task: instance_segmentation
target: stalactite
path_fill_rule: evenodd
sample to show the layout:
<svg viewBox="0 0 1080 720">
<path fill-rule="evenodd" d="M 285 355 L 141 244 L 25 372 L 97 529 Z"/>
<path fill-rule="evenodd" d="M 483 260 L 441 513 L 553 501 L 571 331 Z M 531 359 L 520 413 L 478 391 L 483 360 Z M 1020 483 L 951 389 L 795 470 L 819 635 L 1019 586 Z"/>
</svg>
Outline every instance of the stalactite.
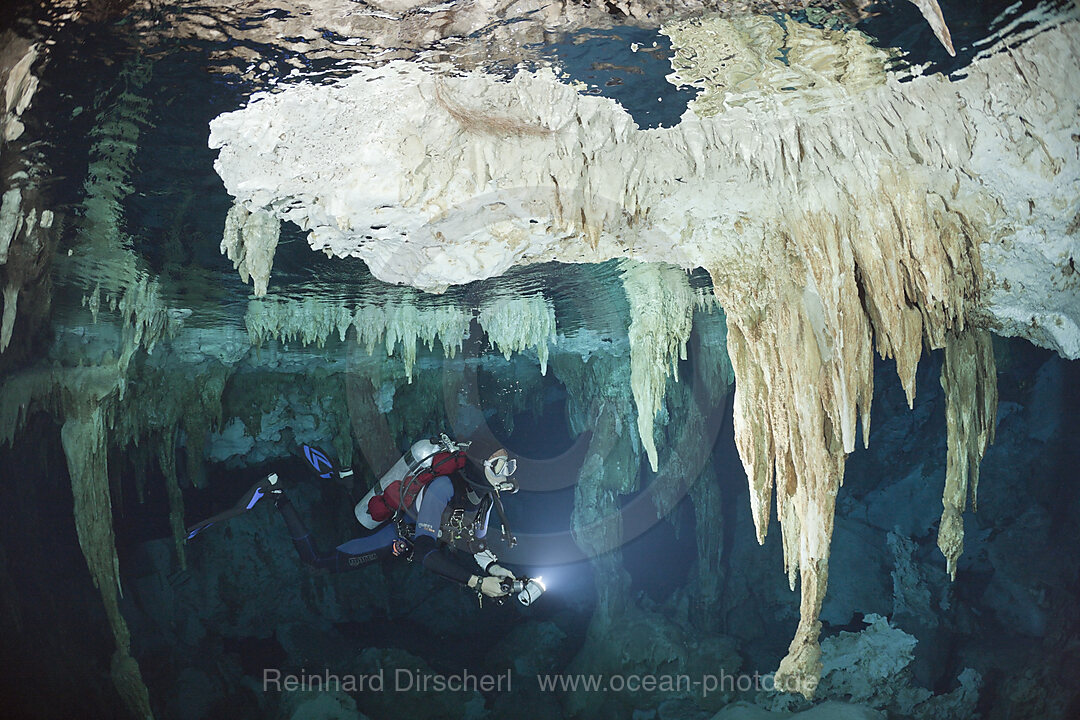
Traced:
<svg viewBox="0 0 1080 720">
<path fill-rule="evenodd" d="M 987 448 L 994 438 L 997 401 L 996 369 L 990 335 L 987 331 L 969 329 L 958 333 L 950 333 L 945 344 L 945 361 L 941 371 L 940 381 L 946 396 L 946 419 L 948 450 L 945 489 L 943 495 L 943 512 L 939 528 L 938 545 L 946 559 L 948 574 L 955 580 L 958 559 L 963 550 L 963 513 L 966 508 L 969 492 L 973 509 L 977 508 L 977 494 L 980 462 Z"/>
<path fill-rule="evenodd" d="M 695 575 L 690 592 L 693 599 L 691 621 L 700 629 L 715 630 L 720 619 L 716 611 L 721 598 L 725 572 L 721 564 L 724 533 L 722 525 L 722 499 L 712 463 L 712 449 L 725 422 L 733 376 L 726 352 L 725 314 L 708 303 L 700 303 L 705 308 L 695 313 L 692 340 L 689 346 L 693 375 L 667 393 L 664 400 L 669 417 L 679 417 L 679 422 L 669 424 L 662 447 L 666 449 L 660 471 L 648 488 L 659 516 L 667 517 L 686 493 L 692 498 L 696 522 L 697 557 Z"/>
<path fill-rule="evenodd" d="M 0 147 L 19 138 L 25 129 L 20 117 L 30 104 L 37 89 L 39 80 L 30 70 L 39 57 L 38 45 L 8 30 L 0 38 L 0 84 L 3 88 L 3 100 L 0 104 Z"/>
<path fill-rule="evenodd" d="M 639 435 L 653 472 L 658 471 L 658 458 L 653 433 L 654 418 L 661 408 L 668 376 L 678 379 L 678 361 L 686 358 L 686 345 L 692 326 L 696 299 L 684 271 L 674 266 L 624 261 L 622 276 L 623 286 L 630 306 L 631 322 L 629 329 L 631 356 L 631 386 L 637 410 L 637 424 Z"/>
<path fill-rule="evenodd" d="M 15 187 L 4 192 L 0 204 L 0 265 L 7 263 L 9 248 L 21 228 L 23 220 L 20 210 L 22 199 L 21 189 Z"/>
<path fill-rule="evenodd" d="M 213 363 L 198 376 L 195 392 L 183 398 L 183 406 L 179 421 L 185 435 L 185 448 L 187 475 L 189 482 L 196 488 L 206 487 L 205 461 L 205 445 L 207 434 L 220 426 L 222 410 L 221 400 L 224 389 L 233 368 L 219 363 Z"/>
<path fill-rule="evenodd" d="M 273 298 L 249 301 L 245 322 L 252 344 L 258 346 L 272 338 L 284 343 L 298 341 L 305 345 L 315 344 L 320 347 L 335 333 L 343 342 L 350 327 L 355 328 L 357 342 L 370 356 L 378 345 L 383 345 L 387 356 L 400 355 L 404 363 L 406 376 L 411 383 L 419 341 L 431 350 L 437 340 L 441 344 L 445 357 L 452 358 L 458 353 L 467 334 L 472 313 L 452 306 L 421 306 L 414 302 L 403 301 L 377 305 L 360 304 L 354 308 L 345 303 L 311 298 L 301 301 Z"/>
<path fill-rule="evenodd" d="M 48 268 L 51 262 L 53 212 L 46 209 L 40 186 L 49 173 L 39 152 L 34 151 L 35 139 L 24 137 L 23 115 L 33 101 L 39 82 L 34 70 L 39 72 L 45 52 L 36 44 L 7 30 L 0 38 L 0 172 L 5 176 L 0 179 L 3 195 L 0 201 L 0 288 L 2 292 L 3 313 L 0 322 L 0 353 L 9 352 L 19 317 L 19 335 L 28 341 L 46 320 L 51 299 L 51 289 L 48 282 Z M 15 353 L 29 359 L 30 343 L 23 342 Z"/>
<path fill-rule="evenodd" d="M 242 205 L 237 202 L 227 213 L 220 251 L 232 261 L 243 282 L 247 283 L 250 279 L 253 284 L 255 297 L 261 297 L 266 294 L 274 257 L 280 234 L 280 223 L 275 216 L 261 210 L 250 212 Z"/>
<path fill-rule="evenodd" d="M 695 627 L 707 632 L 719 631 L 721 618 L 719 611 L 722 602 L 727 570 L 721 561 L 724 549 L 723 501 L 716 473 L 708 463 L 688 489 L 693 505 L 695 520 L 696 560 L 693 580 L 689 585 L 694 602 L 691 607 L 690 618 Z"/>
<path fill-rule="evenodd" d="M 186 553 L 186 535 L 183 498 L 178 482 L 175 454 L 177 439 L 175 430 L 167 430 L 161 434 L 157 444 L 159 466 L 164 477 L 166 491 L 169 504 L 169 521 L 179 564 L 182 570 L 187 568 Z"/>
<path fill-rule="evenodd" d="M 956 53 L 952 42 L 951 35 L 937 0 L 908 0 L 913 4 L 917 6 L 940 42 L 950 55 L 955 57 Z"/>
<path fill-rule="evenodd" d="M 571 532 L 575 541 L 592 561 L 598 596 L 598 617 L 594 622 L 611 623 L 625 606 L 629 580 L 621 561 L 622 521 L 618 497 L 637 490 L 640 447 L 629 424 L 633 408 L 627 385 L 615 380 L 627 376 L 626 358 L 595 356 L 586 361 L 577 356 L 567 355 L 556 359 L 553 366 L 574 402 L 567 408 L 572 432 L 580 433 L 591 429 L 589 449 L 579 474 L 571 520 Z"/>
<path fill-rule="evenodd" d="M 94 583 L 100 592 L 117 645 L 112 661 L 112 676 L 118 691 L 130 710 L 139 718 L 153 718 L 149 697 L 137 663 L 130 653 L 130 633 L 118 605 L 121 586 L 113 530 L 107 466 L 107 411 L 103 404 L 109 393 L 118 391 L 115 383 L 111 388 L 89 388 L 86 394 L 76 397 L 66 416 L 61 432 L 61 438 L 71 477 L 77 535 Z"/>
<path fill-rule="evenodd" d="M 665 517 L 671 513 L 690 487 L 701 481 L 701 476 L 712 477 L 710 455 L 723 421 L 723 417 L 734 378 L 726 352 L 725 316 L 721 310 L 698 311 L 694 317 L 694 331 L 699 336 L 694 343 L 692 360 L 693 376 L 667 392 L 663 400 L 668 417 L 679 417 L 678 422 L 669 424 L 661 446 L 664 451 L 662 466 L 650 484 L 649 489 L 659 517 Z M 709 527 L 718 517 L 703 525 Z"/>
<path fill-rule="evenodd" d="M 10 281 L 3 289 L 3 310 L 2 321 L 0 321 L 0 352 L 4 351 L 10 342 L 17 313 L 17 307 L 18 295 L 22 287 Z"/>
<path fill-rule="evenodd" d="M 258 100 L 211 123 L 211 144 L 222 148 L 216 167 L 238 200 L 271 199 L 310 229 L 314 248 L 365 259 L 378 277 L 427 289 L 446 284 L 443 275 L 393 259 L 417 255 L 400 237 L 401 228 L 424 227 L 446 208 L 479 201 L 480 194 L 459 182 L 462 166 L 487 179 L 484 191 L 529 186 L 534 201 L 519 213 L 534 229 L 513 228 L 514 262 L 589 262 L 628 257 L 710 269 L 716 294 L 728 315 L 728 348 L 737 379 L 734 419 L 737 446 L 747 472 L 757 535 L 764 540 L 774 491 L 789 583 L 802 583 L 801 622 L 778 679 L 793 680 L 809 696 L 820 668 L 817 618 L 826 587 L 835 498 L 859 432 L 868 441 L 874 351 L 893 359 L 910 404 L 914 400 L 915 372 L 924 345 L 938 349 L 974 324 L 1029 338 L 1071 357 L 1080 352 L 1080 315 L 1069 283 L 1024 283 L 1025 276 L 1071 276 L 1061 230 L 1076 198 L 1075 120 L 1080 107 L 1072 86 L 1080 56 L 1075 12 L 1037 9 L 1036 30 L 1018 48 L 996 39 L 958 79 L 901 76 L 885 71 L 889 57 L 856 32 L 834 37 L 788 18 L 783 24 L 794 39 L 783 58 L 738 56 L 725 63 L 688 63 L 677 68 L 678 78 L 702 89 L 678 127 L 640 131 L 616 104 L 576 93 L 545 70 L 518 74 L 509 84 L 479 73 L 441 79 L 404 62 L 363 72 L 336 85 L 296 87 Z M 436 83 L 553 130 L 541 140 L 464 132 L 432 98 Z M 672 36 L 675 53 L 724 61 L 723 44 L 739 49 L 757 32 L 771 49 L 778 22 L 766 17 L 752 22 L 694 21 Z M 432 255 L 471 252 L 476 278 L 507 258 L 506 226 L 477 211 L 466 243 L 444 238 L 423 248 Z M 376 103 L 391 114 L 358 123 L 337 153 L 327 153 L 325 139 L 332 124 Z M 278 169 L 282 158 L 333 156 L 302 181 Z M 268 149 L 250 127 L 273 128 L 274 146 Z M 376 194 L 355 179 L 375 175 L 384 179 Z M 315 199 L 298 210 L 286 201 L 301 195 Z"/>
<path fill-rule="evenodd" d="M 158 282 L 148 277 L 142 277 L 126 287 L 121 297 L 115 303 L 114 310 L 119 313 L 122 324 L 122 335 L 120 355 L 118 363 L 122 376 L 126 376 L 131 359 L 138 350 L 143 349 L 149 354 L 160 340 L 173 337 L 182 325 L 183 315 L 170 309 L 162 299 Z M 125 387 L 121 387 L 121 400 Z"/>
<path fill-rule="evenodd" d="M 122 377 L 121 397 L 126 390 L 127 369 L 138 350 L 151 352 L 158 341 L 175 334 L 189 311 L 170 308 L 163 298 L 159 284 L 145 269 L 141 261 L 131 249 L 131 240 L 124 227 L 123 203 L 133 189 L 132 177 L 141 129 L 147 125 L 152 102 L 137 94 L 152 78 L 153 63 L 141 55 L 120 66 L 115 86 L 102 90 L 95 101 L 102 109 L 91 132 L 91 144 L 77 245 L 56 258 L 57 274 L 63 281 L 81 286 L 87 293 L 84 300 L 97 323 L 103 300 L 110 311 L 119 315 L 122 331 L 116 354 Z"/>
<path fill-rule="evenodd" d="M 500 297 L 483 302 L 477 316 L 478 321 L 489 339 L 508 361 L 512 353 L 532 349 L 536 351 L 542 375 L 546 375 L 549 347 L 556 342 L 556 321 L 554 309 L 549 301 L 540 294 L 534 295 Z"/>
<path fill-rule="evenodd" d="M 100 254 L 106 245 L 119 250 L 125 235 L 122 228 L 122 201 L 133 190 L 129 180 L 134 164 L 141 128 L 147 124 L 147 118 L 151 105 L 150 101 L 136 94 L 151 80 L 154 64 L 143 56 L 139 56 L 123 64 L 119 71 L 116 84 L 123 87 L 111 103 L 105 100 L 114 88 L 108 88 L 99 95 L 98 101 L 104 105 L 91 134 L 92 142 L 87 178 L 85 182 L 86 197 L 84 201 L 85 237 L 96 245 L 95 251 Z"/>
<path fill-rule="evenodd" d="M 409 303 L 393 303 L 382 307 L 362 305 L 356 309 L 353 320 L 357 341 L 371 355 L 375 344 L 382 340 L 388 356 L 394 355 L 399 344 L 407 378 L 411 383 L 413 369 L 415 365 L 418 340 L 422 340 L 431 351 L 437 338 L 442 346 L 445 357 L 452 358 L 458 352 L 467 333 L 471 313 L 450 306 L 426 308 L 421 308 Z"/>
<path fill-rule="evenodd" d="M 3 288 L 3 315 L 0 324 L 0 354 L 10 346 L 15 330 L 16 316 L 20 317 L 20 332 L 23 338 L 29 339 L 37 329 L 46 322 L 51 301 L 50 269 L 55 232 L 53 228 L 54 217 L 51 211 L 43 210 L 44 199 L 39 189 L 26 184 L 12 190 L 19 198 L 15 212 L 17 216 L 8 246 L 0 259 L 0 284 Z M 0 245 L 5 231 L 0 228 Z"/>
<path fill-rule="evenodd" d="M 356 438 L 358 448 L 365 463 L 377 474 L 384 472 L 391 467 L 398 458 L 397 441 L 390 429 L 387 418 L 387 411 L 379 406 L 377 398 L 384 381 L 385 367 L 380 363 L 362 372 L 356 369 L 348 373 L 346 379 L 346 388 L 352 436 Z"/>
</svg>

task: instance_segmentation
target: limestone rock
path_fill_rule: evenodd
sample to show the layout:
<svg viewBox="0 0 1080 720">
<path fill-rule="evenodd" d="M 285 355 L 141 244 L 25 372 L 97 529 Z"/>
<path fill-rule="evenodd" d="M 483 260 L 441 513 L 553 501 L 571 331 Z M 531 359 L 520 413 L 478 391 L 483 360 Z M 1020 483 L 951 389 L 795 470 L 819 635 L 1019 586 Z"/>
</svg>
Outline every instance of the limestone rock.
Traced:
<svg viewBox="0 0 1080 720">
<path fill-rule="evenodd" d="M 997 384 L 994 358 L 989 332 L 970 330 L 950 337 L 945 347 L 945 361 L 941 374 L 941 383 L 946 395 L 946 418 L 948 441 L 948 458 L 943 502 L 944 508 L 938 535 L 938 544 L 946 558 L 949 575 L 955 580 L 957 560 L 963 549 L 963 513 L 966 508 L 969 491 L 973 508 L 976 507 L 980 462 L 989 444 L 993 441 L 997 406 Z"/>
<path fill-rule="evenodd" d="M 498 298 L 485 302 L 480 308 L 477 318 L 489 339 L 509 361 L 512 353 L 533 348 L 537 354 L 542 374 L 546 374 L 550 344 L 556 343 L 556 321 L 554 308 L 541 294 Z"/>
<path fill-rule="evenodd" d="M 263 297 L 266 293 L 280 231 L 280 224 L 272 215 L 261 210 L 250 212 L 240 204 L 236 204 L 230 210 L 227 215 L 220 249 L 233 263 L 245 284 L 250 279 L 254 286 L 255 297 Z"/>
<path fill-rule="evenodd" d="M 631 386 L 637 411 L 638 432 L 653 471 L 658 471 L 658 458 L 653 433 L 653 421 L 660 409 L 668 376 L 678 380 L 677 363 L 686 359 L 686 345 L 692 328 L 695 300 L 685 273 L 677 268 L 661 264 L 645 264 L 626 260 L 622 274 L 623 286 L 630 304 L 631 320 L 629 331 L 631 354 Z"/>
<path fill-rule="evenodd" d="M 955 56 L 955 50 L 952 43 L 951 34 L 946 24 L 944 17 L 937 0 L 908 0 L 917 6 L 941 43 L 951 56 Z"/>
<path fill-rule="evenodd" d="M 616 257 L 707 268 L 727 317 L 729 353 L 736 377 L 735 439 L 748 476 L 758 538 L 764 540 L 774 492 L 789 584 L 801 578 L 801 622 L 777 676 L 810 695 L 821 667 L 818 617 L 826 588 L 835 499 L 859 431 L 868 440 L 874 351 L 894 361 L 911 405 L 922 347 L 947 348 L 943 381 L 949 393 L 950 458 L 940 542 L 953 572 L 960 545 L 959 516 L 993 426 L 994 374 L 983 329 L 1024 336 L 1072 357 L 1080 346 L 1080 298 L 1070 266 L 1076 243 L 1065 229 L 1080 188 L 1080 163 L 1073 138 L 1080 102 L 1073 80 L 1080 69 L 1080 22 L 1071 10 L 1035 18 L 1040 28 L 1017 47 L 987 49 L 959 79 L 886 75 L 880 58 L 852 33 L 844 60 L 853 69 L 816 88 L 784 93 L 765 72 L 747 88 L 706 73 L 696 82 L 723 102 L 688 111 L 677 127 L 640 131 L 614 102 L 577 93 L 548 70 L 518 74 L 508 83 L 478 72 L 449 77 L 403 62 L 367 70 L 333 85 L 298 85 L 213 120 L 210 145 L 222 149 L 215 166 L 240 203 L 267 208 L 308 230 L 312 248 L 365 259 L 375 276 L 430 291 L 539 261 L 597 262 Z M 746 36 L 770 26 L 715 20 L 674 36 L 676 48 L 704 52 L 716 42 L 747 48 Z M 810 71 L 821 53 L 836 52 L 836 40 L 805 30 L 798 67 Z M 1050 285 L 1030 283 L 1008 300 L 1018 256 L 1026 272 L 1061 278 Z M 590 544 L 608 545 L 617 527 L 590 536 Z M 357 122 L 356 107 L 388 108 Z M 312 169 L 303 176 L 281 170 L 299 165 Z M 1063 248 L 1052 257 L 1029 248 Z M 687 82 L 693 64 L 678 69 Z"/>
</svg>

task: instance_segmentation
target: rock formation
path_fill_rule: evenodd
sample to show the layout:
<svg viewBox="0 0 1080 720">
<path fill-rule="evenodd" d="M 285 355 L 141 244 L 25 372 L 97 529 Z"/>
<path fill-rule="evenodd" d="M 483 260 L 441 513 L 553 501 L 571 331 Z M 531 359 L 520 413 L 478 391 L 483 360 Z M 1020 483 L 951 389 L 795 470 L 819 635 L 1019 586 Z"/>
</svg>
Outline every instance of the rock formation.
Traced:
<svg viewBox="0 0 1080 720">
<path fill-rule="evenodd" d="M 578 94 L 548 70 L 519 74 L 506 84 L 477 72 L 449 78 L 411 64 L 392 63 L 328 86 L 295 86 L 212 122 L 210 146 L 222 148 L 216 166 L 237 201 L 253 209 L 268 209 L 308 230 L 312 248 L 364 258 L 377 277 L 431 290 L 537 261 L 595 262 L 621 256 L 709 269 L 728 323 L 728 350 L 736 374 L 735 435 L 751 486 L 751 503 L 760 540 L 765 536 L 774 490 L 790 583 L 802 576 L 802 621 L 778 676 L 811 695 L 820 669 L 817 619 L 826 588 L 834 503 L 861 419 L 863 440 L 868 437 L 873 351 L 893 360 L 911 404 L 916 367 L 924 347 L 947 349 L 943 384 L 950 389 L 950 461 L 940 542 L 953 570 L 961 544 L 958 517 L 994 424 L 993 363 L 983 328 L 1025 337 L 1075 358 L 1080 350 L 1080 305 L 1071 266 L 1077 240 L 1060 235 L 1080 186 L 1074 131 L 1080 100 L 1070 80 L 1080 67 L 1076 14 L 1047 17 L 1021 46 L 988 48 L 960 79 L 885 74 L 885 55 L 853 33 L 838 37 L 787 21 L 788 35 L 774 34 L 775 21 L 700 20 L 670 28 L 677 56 L 675 80 L 703 88 L 677 128 L 640 131 L 614 102 Z M 745 49 L 772 32 L 774 48 L 759 56 L 735 55 L 745 66 L 719 66 L 704 59 L 717 43 Z M 1028 249 L 1023 272 L 1058 278 L 1049 288 L 1022 282 L 1023 307 L 1016 307 L 1017 255 Z M 385 106 L 390 112 L 356 122 L 351 107 Z M 655 405 L 641 392 L 638 421 L 646 431 Z M 455 234 L 437 230 L 446 208 L 454 208 Z M 277 170 L 297 164 L 313 169 L 303 178 Z M 671 359 L 665 350 L 647 364 L 652 373 Z M 774 52 L 798 34 L 783 63 Z M 1041 246 L 1068 248 L 1051 258 Z"/>
</svg>

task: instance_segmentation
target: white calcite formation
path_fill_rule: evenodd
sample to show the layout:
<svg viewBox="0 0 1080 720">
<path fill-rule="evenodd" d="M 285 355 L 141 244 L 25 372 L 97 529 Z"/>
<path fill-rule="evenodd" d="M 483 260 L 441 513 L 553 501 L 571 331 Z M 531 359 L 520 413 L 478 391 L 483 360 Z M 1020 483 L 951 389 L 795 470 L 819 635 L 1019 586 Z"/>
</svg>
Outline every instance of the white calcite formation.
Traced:
<svg viewBox="0 0 1080 720">
<path fill-rule="evenodd" d="M 30 104 L 38 86 L 38 78 L 30 71 L 38 56 L 37 44 L 8 32 L 0 38 L 0 81 L 2 81 L 2 103 L 0 103 L 0 145 L 13 141 L 20 137 L 25 129 L 20 117 Z"/>
<path fill-rule="evenodd" d="M 261 297 L 266 294 L 274 257 L 280 234 L 280 222 L 271 214 L 261 211 L 250 212 L 241 205 L 236 203 L 227 214 L 220 249 L 233 263 L 244 283 L 252 281 L 255 297 Z"/>
<path fill-rule="evenodd" d="M 312 248 L 363 258 L 380 279 L 432 291 L 498 274 L 512 266 L 540 261 L 596 261 L 627 256 L 694 267 L 723 262 L 760 244 L 759 237 L 790 221 L 790 205 L 803 204 L 833 214 L 852 208 L 846 197 L 884 210 L 897 193 L 947 187 L 941 202 L 956 208 L 985 262 L 982 311 L 998 332 L 1026 337 L 1071 357 L 1080 356 L 1080 305 L 1069 259 L 1076 247 L 1074 199 L 1080 177 L 1072 135 L 1077 99 L 1067 79 L 1076 62 L 1075 18 L 1048 20 L 1043 32 L 1009 53 L 989 52 L 958 82 L 935 76 L 908 81 L 883 73 L 884 55 L 851 33 L 838 45 L 840 34 L 789 23 L 804 61 L 795 71 L 775 59 L 773 35 L 765 33 L 769 51 L 747 66 L 760 76 L 724 91 L 721 103 L 707 89 L 676 128 L 641 131 L 613 101 L 579 94 L 549 71 L 519 74 L 509 83 L 479 73 L 447 78 L 410 63 L 392 63 L 333 85 L 301 85 L 277 94 L 256 96 L 245 110 L 223 115 L 212 122 L 210 144 L 222 148 L 216 166 L 230 192 L 249 210 L 263 209 L 309 230 Z M 680 59 L 690 46 L 743 48 L 757 23 L 717 20 L 707 28 L 693 23 L 669 27 Z M 714 79 L 708 71 L 680 68 L 675 79 L 705 86 Z M 782 91 L 777 82 L 797 74 L 816 87 L 804 92 Z M 357 108 L 377 105 L 386 111 L 356 119 Z M 1007 108 L 1031 108 L 1023 118 Z"/>
<path fill-rule="evenodd" d="M 556 343 L 556 322 L 554 308 L 540 293 L 535 295 L 497 297 L 482 303 L 477 318 L 479 323 L 494 346 L 509 360 L 512 353 L 519 352 L 529 349 L 536 351 L 542 374 L 546 374 L 550 345 Z"/>
<path fill-rule="evenodd" d="M 787 21 L 782 24 L 771 16 L 744 16 L 729 18 L 714 17 L 669 23 L 660 30 L 671 39 L 673 49 L 671 82 L 699 90 L 690 107 L 696 117 L 712 117 L 733 107 L 754 106 L 767 110 L 779 103 L 796 102 L 802 112 L 826 110 L 835 105 L 837 93 L 858 93 L 881 85 L 886 81 L 885 68 L 890 53 L 870 45 L 862 33 L 817 28 L 799 22 Z"/>
<path fill-rule="evenodd" d="M 8 176 L 2 179 L 0 206 L 0 288 L 3 310 L 0 319 L 0 354 L 10 345 L 18 312 L 18 300 L 24 284 L 36 278 L 43 244 L 42 236 L 52 225 L 52 211 L 39 210 L 40 199 L 26 170 L 27 159 L 16 141 L 22 136 L 25 128 L 21 118 L 30 105 L 38 87 L 38 78 L 31 72 L 39 56 L 38 45 L 9 31 L 0 36 L 0 166 Z"/>
<path fill-rule="evenodd" d="M 404 363 L 406 375 L 411 383 L 419 343 L 424 343 L 430 351 L 438 340 L 447 358 L 452 358 L 459 352 L 467 335 L 472 313 L 452 306 L 421 307 L 411 302 L 393 302 L 382 305 L 364 304 L 355 305 L 311 298 L 302 301 L 276 298 L 249 301 L 245 321 L 252 344 L 259 345 L 271 339 L 284 343 L 299 342 L 304 345 L 323 345 L 329 337 L 336 334 L 343 343 L 350 328 L 354 328 L 356 342 L 370 355 L 382 344 L 388 357 L 399 353 Z"/>
<path fill-rule="evenodd" d="M 973 717 L 982 680 L 978 672 L 968 667 L 959 673 L 956 690 L 938 695 L 913 683 L 911 665 L 915 658 L 916 638 L 891 624 L 889 620 L 875 613 L 865 616 L 867 627 L 859 632 L 844 631 L 823 641 L 823 669 L 820 695 L 889 711 L 887 715 L 918 720 L 956 720 Z"/>
<path fill-rule="evenodd" d="M 314 249 L 364 259 L 378 278 L 430 290 L 497 274 L 512 266 L 544 261 L 595 262 L 617 257 L 708 269 L 727 317 L 729 354 L 737 378 L 734 432 L 751 487 L 751 503 L 759 538 L 764 539 L 775 494 L 789 581 L 802 580 L 801 623 L 777 677 L 811 695 L 821 668 L 818 616 L 826 587 L 835 498 L 861 421 L 864 443 L 869 431 L 873 351 L 893 359 L 910 403 L 923 346 L 947 349 L 942 381 L 949 393 L 949 466 L 940 543 L 952 570 L 963 542 L 960 518 L 994 423 L 994 369 L 986 329 L 1027 338 L 1070 357 L 1080 356 L 1080 280 L 1076 273 L 1080 171 L 1076 119 L 1080 113 L 1080 23 L 1073 8 L 1066 15 L 1030 18 L 1039 27 L 1021 43 L 989 48 L 957 79 L 887 75 L 883 55 L 858 34 L 840 36 L 787 21 L 788 34 L 778 35 L 767 20 L 703 20 L 669 27 L 678 60 L 674 80 L 702 88 L 677 127 L 643 131 L 611 100 L 579 94 L 549 70 L 518 74 L 509 83 L 478 72 L 453 76 L 403 62 L 365 70 L 334 85 L 302 86 L 254 98 L 248 107 L 212 122 L 210 145 L 222 149 L 215 166 L 239 204 L 299 224 Z M 714 47 L 732 48 L 737 55 L 725 69 L 703 61 Z M 678 337 L 678 314 L 663 336 Z M 670 364 L 670 353 L 657 351 L 654 363 Z M 641 305 L 634 322 L 647 322 Z"/>
<path fill-rule="evenodd" d="M 685 272 L 670 265 L 641 263 L 636 261 L 625 261 L 622 275 L 623 287 L 630 305 L 632 319 L 628 332 L 630 345 L 631 387 L 637 411 L 637 425 L 642 444 L 654 472 L 658 471 L 658 455 L 653 433 L 654 418 L 660 411 L 668 376 L 678 379 L 677 362 L 686 359 L 686 346 L 693 324 L 693 315 L 697 302 Z"/>
</svg>

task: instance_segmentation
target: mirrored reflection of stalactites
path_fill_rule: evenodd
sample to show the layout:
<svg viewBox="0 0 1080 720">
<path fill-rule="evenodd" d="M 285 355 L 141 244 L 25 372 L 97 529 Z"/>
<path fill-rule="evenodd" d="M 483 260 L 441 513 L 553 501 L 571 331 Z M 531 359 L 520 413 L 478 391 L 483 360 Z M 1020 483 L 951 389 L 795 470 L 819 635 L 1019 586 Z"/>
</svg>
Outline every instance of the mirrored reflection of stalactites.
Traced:
<svg viewBox="0 0 1080 720">
<path fill-rule="evenodd" d="M 38 76 L 45 59 L 36 43 L 7 30 L 0 38 L 0 176 L 0 285 L 2 312 L 0 319 L 0 372 L 32 360 L 32 346 L 41 336 L 51 303 L 51 289 L 48 282 L 52 251 L 60 224 L 49 205 L 49 198 L 41 186 L 47 182 L 50 172 L 41 154 L 33 149 L 40 139 L 26 134 L 26 122 L 34 97 L 38 90 Z"/>
<path fill-rule="evenodd" d="M 688 85 L 700 90 L 690 106 L 698 117 L 712 117 L 730 108 L 749 104 L 772 108 L 794 100 L 811 110 L 824 109 L 835 102 L 836 90 L 858 93 L 886 82 L 885 65 L 890 53 L 871 45 L 868 37 L 859 32 L 817 28 L 789 17 L 751 16 L 732 18 L 710 16 L 666 24 L 661 31 L 670 37 L 675 51 L 669 80 L 677 85 Z"/>
<path fill-rule="evenodd" d="M 174 335 L 191 311 L 170 306 L 163 296 L 159 280 L 147 270 L 143 261 L 132 251 L 132 240 L 124 221 L 124 201 L 132 191 L 132 179 L 141 131 L 147 125 L 151 102 L 140 93 L 153 76 L 153 61 L 137 57 L 122 63 L 114 80 L 98 91 L 96 101 L 101 107 L 91 132 L 92 141 L 82 203 L 82 217 L 68 251 L 56 258 L 57 282 L 82 292 L 82 304 L 89 309 L 95 324 L 99 321 L 99 313 L 107 313 L 109 323 L 116 322 L 122 331 L 114 353 L 121 372 L 120 395 L 126 391 L 126 372 L 134 355 L 140 350 L 151 351 L 160 340 Z"/>
</svg>

